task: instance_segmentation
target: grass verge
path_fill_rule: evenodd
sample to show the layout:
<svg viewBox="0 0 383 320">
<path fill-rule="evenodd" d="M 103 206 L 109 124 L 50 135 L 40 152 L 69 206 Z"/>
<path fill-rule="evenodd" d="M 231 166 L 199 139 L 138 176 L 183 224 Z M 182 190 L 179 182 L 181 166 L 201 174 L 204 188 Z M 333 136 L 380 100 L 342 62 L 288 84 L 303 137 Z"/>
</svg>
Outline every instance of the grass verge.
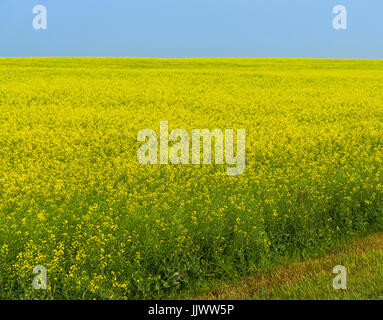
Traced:
<svg viewBox="0 0 383 320">
<path fill-rule="evenodd" d="M 231 299 L 235 300 L 248 299 L 319 299 L 323 300 L 328 299 L 383 299 L 383 233 L 379 232 L 352 242 L 331 253 L 323 255 L 319 258 L 294 263 L 271 270 L 267 270 L 254 276 L 246 278 L 234 285 L 220 288 L 199 298 L 212 300 Z M 332 273 L 333 267 L 341 264 L 347 268 L 347 290 L 334 290 L 333 285 L 333 280 L 336 275 Z"/>
</svg>

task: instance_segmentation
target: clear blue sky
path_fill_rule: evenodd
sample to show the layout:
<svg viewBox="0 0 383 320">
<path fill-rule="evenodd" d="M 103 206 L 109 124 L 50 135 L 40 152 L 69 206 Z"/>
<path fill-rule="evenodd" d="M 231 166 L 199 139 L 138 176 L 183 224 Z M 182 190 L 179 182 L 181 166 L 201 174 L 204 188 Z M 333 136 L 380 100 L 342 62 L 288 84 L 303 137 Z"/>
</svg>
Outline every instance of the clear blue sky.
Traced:
<svg viewBox="0 0 383 320">
<path fill-rule="evenodd" d="M 317 57 L 340 58 L 383 58 L 383 0 L 0 0 L 0 56 L 117 56 L 140 57 Z M 48 29 L 36 31 L 32 26 L 32 7 L 38 4 L 46 5 L 48 12 Z M 338 4 L 347 6 L 348 12 L 348 29 L 335 31 L 332 26 L 332 8 Z"/>
</svg>

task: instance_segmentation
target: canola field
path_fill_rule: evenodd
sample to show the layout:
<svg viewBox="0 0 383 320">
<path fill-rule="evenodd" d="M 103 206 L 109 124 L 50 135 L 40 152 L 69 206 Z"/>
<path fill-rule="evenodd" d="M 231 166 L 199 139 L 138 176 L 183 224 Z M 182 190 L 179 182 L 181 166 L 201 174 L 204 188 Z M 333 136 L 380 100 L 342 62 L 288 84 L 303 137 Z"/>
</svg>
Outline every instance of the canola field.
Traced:
<svg viewBox="0 0 383 320">
<path fill-rule="evenodd" d="M 383 60 L 245 59 L 142 59 L 108 58 L 24 58 L 20 59 L 0 59 L 0 299 L 148 299 L 200 295 L 220 283 L 229 283 L 263 268 L 271 268 L 288 260 L 298 260 L 313 257 L 333 247 L 366 234 L 383 229 Z M 168 121 L 169 129 L 183 128 L 189 132 L 195 128 L 246 129 L 246 168 L 242 175 L 228 176 L 225 165 L 142 165 L 137 160 L 137 151 L 142 143 L 137 141 L 137 132 L 148 127 L 158 132 L 160 121 Z M 32 285 L 36 265 L 47 267 L 47 290 L 35 290 Z"/>
</svg>

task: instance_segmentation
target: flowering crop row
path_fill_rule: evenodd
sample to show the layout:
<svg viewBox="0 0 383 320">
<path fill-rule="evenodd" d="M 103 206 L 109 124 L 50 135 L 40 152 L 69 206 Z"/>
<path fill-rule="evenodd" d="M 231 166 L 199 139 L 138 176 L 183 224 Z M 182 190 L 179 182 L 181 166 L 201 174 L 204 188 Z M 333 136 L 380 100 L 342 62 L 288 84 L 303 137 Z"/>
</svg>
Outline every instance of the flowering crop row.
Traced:
<svg viewBox="0 0 383 320">
<path fill-rule="evenodd" d="M 383 61 L 284 59 L 206 59 L 188 60 L 65 58 L 37 59 L 0 59 L 0 298 L 96 298 L 100 299 L 161 298 L 181 293 L 197 293 L 216 281 L 229 281 L 263 267 L 268 267 L 287 257 L 312 255 L 354 237 L 381 228 L 383 224 L 382 200 L 383 122 Z M 137 133 L 144 128 L 158 129 L 160 121 L 168 121 L 170 130 L 181 127 L 190 132 L 194 128 L 246 129 L 246 170 L 240 175 L 226 175 L 226 167 L 214 164 L 204 165 L 142 165 L 137 160 Z M 32 270 L 37 264 L 47 267 L 48 287 L 43 293 L 32 288 Z"/>
</svg>

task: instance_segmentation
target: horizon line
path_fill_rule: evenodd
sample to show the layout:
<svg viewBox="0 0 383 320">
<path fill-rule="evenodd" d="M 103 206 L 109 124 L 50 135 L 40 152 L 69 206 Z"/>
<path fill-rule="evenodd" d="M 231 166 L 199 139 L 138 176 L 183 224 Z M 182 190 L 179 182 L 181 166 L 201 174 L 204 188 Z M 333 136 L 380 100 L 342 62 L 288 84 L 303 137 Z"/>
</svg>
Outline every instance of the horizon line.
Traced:
<svg viewBox="0 0 383 320">
<path fill-rule="evenodd" d="M 241 56 L 235 57 L 237 56 L 217 57 L 210 56 L 194 57 L 153 57 L 147 56 L 143 57 L 135 56 L 0 56 L 0 58 L 7 59 L 25 59 L 31 58 L 42 59 L 63 58 L 67 59 L 74 58 L 78 59 L 85 58 L 98 58 L 105 59 L 109 58 L 114 59 L 161 59 L 166 60 L 197 59 L 302 59 L 325 60 L 383 60 L 383 58 L 349 58 L 327 57 L 285 57 L 281 56 L 275 57 L 267 57 Z"/>
</svg>

